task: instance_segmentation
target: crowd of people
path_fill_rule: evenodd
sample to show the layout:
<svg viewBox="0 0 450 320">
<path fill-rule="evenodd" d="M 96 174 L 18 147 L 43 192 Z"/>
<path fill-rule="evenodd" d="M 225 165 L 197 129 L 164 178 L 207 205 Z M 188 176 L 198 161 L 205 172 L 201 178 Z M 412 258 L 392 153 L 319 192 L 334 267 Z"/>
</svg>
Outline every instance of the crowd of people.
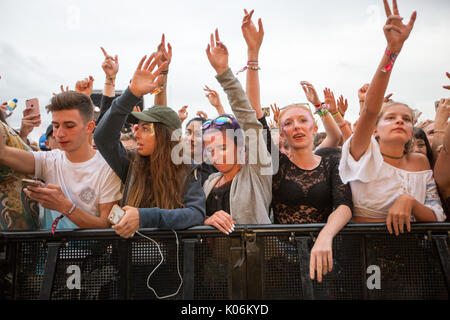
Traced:
<svg viewBox="0 0 450 320">
<path fill-rule="evenodd" d="M 331 89 L 324 87 L 322 100 L 312 83 L 302 81 L 301 86 L 310 104 L 292 104 L 281 108 L 272 104 L 273 119 L 266 119 L 260 99 L 259 55 L 264 36 L 262 20 L 252 21 L 253 11 L 245 11 L 241 27 L 247 47 L 246 79 L 245 90 L 228 65 L 228 48 L 221 40 L 217 28 L 211 36 L 206 51 L 207 59 L 228 99 L 233 114 L 227 114 L 216 91 L 205 86 L 206 97 L 218 113 L 210 118 L 202 111 L 188 120 L 188 106 L 172 109 L 167 100 L 167 85 L 173 49 L 163 36 L 154 53 L 141 59 L 127 89 L 116 98 L 115 82 L 119 69 L 118 57 L 109 55 L 103 47 L 105 81 L 99 108 L 95 113 L 92 101 L 93 77 L 77 81 L 74 91 L 61 87 L 61 93 L 55 94 L 46 108 L 52 115 L 52 122 L 38 144 L 29 141 L 28 136 L 34 127 L 41 125 L 41 116 L 24 111 L 20 131 L 8 126 L 4 112 L 0 112 L 1 230 L 16 230 L 99 228 L 111 228 L 108 216 L 116 203 L 126 212 L 120 222 L 111 227 L 123 238 L 132 237 L 139 228 L 183 229 L 200 225 L 211 225 L 226 234 L 233 232 L 236 224 L 288 224 L 325 223 L 311 250 L 310 273 L 320 281 L 333 267 L 332 243 L 335 236 L 348 222 L 385 223 L 389 232 L 396 235 L 411 230 L 411 222 L 448 222 L 450 201 L 450 127 L 448 123 L 450 112 L 450 99 L 443 98 L 437 103 L 435 119 L 418 122 L 418 112 L 402 102 L 393 101 L 386 91 L 395 63 L 414 26 L 416 13 L 404 24 L 395 0 L 392 7 L 384 0 L 387 21 L 383 28 L 387 46 L 380 49 L 381 61 L 377 64 L 372 80 L 357 90 L 359 101 L 359 119 L 352 124 L 344 118 L 350 104 L 342 95 L 336 99 Z M 139 103 L 145 94 L 154 94 L 154 106 L 141 110 Z M 40 183 L 23 186 L 22 179 L 35 178 Z M 322 122 L 325 132 L 318 132 L 318 121 Z M 180 131 L 185 120 L 185 133 Z"/>
</svg>

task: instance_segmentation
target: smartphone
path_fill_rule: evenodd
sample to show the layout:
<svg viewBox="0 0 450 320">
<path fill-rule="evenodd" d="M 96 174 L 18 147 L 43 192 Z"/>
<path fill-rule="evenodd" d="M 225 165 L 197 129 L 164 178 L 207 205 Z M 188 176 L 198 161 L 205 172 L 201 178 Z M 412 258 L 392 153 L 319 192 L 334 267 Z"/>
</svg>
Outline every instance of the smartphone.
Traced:
<svg viewBox="0 0 450 320">
<path fill-rule="evenodd" d="M 109 220 L 111 224 L 116 225 L 114 224 L 118 224 L 125 214 L 125 212 L 121 207 L 116 204 L 112 207 L 112 208 L 108 217 Z"/>
<path fill-rule="evenodd" d="M 22 185 L 24 188 L 30 186 L 39 187 L 43 187 L 45 186 L 42 181 L 31 179 L 22 179 Z"/>
<path fill-rule="evenodd" d="M 33 111 L 29 113 L 32 114 L 40 114 L 39 102 L 38 98 L 34 98 L 26 100 L 26 109 L 30 109 Z"/>
<path fill-rule="evenodd" d="M 266 108 L 262 108 L 262 110 L 265 118 L 266 117 L 270 117 L 270 108 L 268 107 L 264 107 Z"/>
</svg>

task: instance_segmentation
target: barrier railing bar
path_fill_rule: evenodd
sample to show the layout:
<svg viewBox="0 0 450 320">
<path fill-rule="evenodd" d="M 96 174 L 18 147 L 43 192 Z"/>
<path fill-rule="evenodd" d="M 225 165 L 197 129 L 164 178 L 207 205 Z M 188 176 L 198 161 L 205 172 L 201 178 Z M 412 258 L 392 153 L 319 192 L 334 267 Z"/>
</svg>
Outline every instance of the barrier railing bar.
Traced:
<svg viewBox="0 0 450 320">
<path fill-rule="evenodd" d="M 50 230 L 22 231 L 0 231 L 0 238 L 11 239 L 17 238 L 20 239 L 28 239 L 59 240 L 63 242 L 72 237 L 80 238 L 86 238 L 99 237 L 107 239 L 119 239 L 119 237 L 112 228 L 105 229 L 78 229 L 58 230 L 53 236 Z M 319 232 L 325 224 L 311 224 L 291 225 L 293 224 L 280 225 L 276 224 L 272 225 L 236 225 L 234 233 L 244 233 L 246 230 L 257 233 L 288 232 L 292 231 L 309 233 L 312 232 Z M 368 233 L 378 233 L 383 232 L 387 233 L 387 229 L 385 223 L 353 223 L 345 226 L 339 233 L 359 233 L 363 232 Z M 411 223 L 411 233 L 420 233 L 427 231 L 447 232 L 450 228 L 450 223 Z M 208 226 L 198 226 L 183 230 L 176 231 L 186 236 L 208 234 L 209 237 L 217 236 L 222 237 L 223 233 L 215 228 Z M 138 230 L 144 234 L 152 233 L 153 234 L 157 233 L 159 237 L 166 237 L 173 238 L 173 233 L 169 230 L 163 230 L 155 228 L 146 228 Z"/>
<path fill-rule="evenodd" d="M 309 274 L 310 252 L 308 242 L 310 241 L 310 237 L 295 237 L 297 246 L 299 262 L 300 276 L 302 285 L 303 297 L 304 300 L 314 300 L 314 290 L 312 281 Z"/>
<path fill-rule="evenodd" d="M 47 244 L 48 248 L 47 261 L 45 266 L 43 279 L 41 288 L 39 296 L 39 300 L 50 300 L 53 285 L 58 257 L 59 248 L 61 247 L 62 243 L 60 242 L 49 242 Z"/>
<path fill-rule="evenodd" d="M 184 252 L 183 257 L 183 299 L 188 300 L 194 300 L 195 276 L 195 244 L 197 243 L 197 239 L 183 239 Z"/>
<path fill-rule="evenodd" d="M 262 287 L 263 281 L 263 269 L 262 271 L 263 263 L 262 254 L 264 249 L 262 245 L 263 239 L 256 237 L 255 233 L 251 233 L 247 232 L 245 235 L 245 239 L 246 257 L 247 261 L 246 266 L 247 288 L 247 299 L 254 300 L 258 299 L 262 299 L 263 291 Z"/>
<path fill-rule="evenodd" d="M 230 237 L 230 258 L 232 268 L 231 275 L 232 279 L 231 284 L 231 299 L 235 300 L 239 300 L 246 299 L 246 285 L 245 287 L 246 279 L 246 260 L 244 242 L 243 235 L 240 237 Z"/>
<path fill-rule="evenodd" d="M 130 279 L 130 270 L 129 263 L 130 265 L 129 256 L 129 249 L 128 244 L 129 242 L 125 239 L 120 239 L 118 242 L 118 246 L 119 268 L 119 281 L 120 291 L 119 295 L 121 300 L 130 299 L 130 294 L 131 284 L 129 283 Z"/>
<path fill-rule="evenodd" d="M 434 240 L 440 260 L 441 265 L 444 276 L 446 281 L 447 291 L 450 292 L 450 256 L 449 249 L 447 243 L 447 236 L 443 235 L 432 235 L 432 239 Z"/>
</svg>

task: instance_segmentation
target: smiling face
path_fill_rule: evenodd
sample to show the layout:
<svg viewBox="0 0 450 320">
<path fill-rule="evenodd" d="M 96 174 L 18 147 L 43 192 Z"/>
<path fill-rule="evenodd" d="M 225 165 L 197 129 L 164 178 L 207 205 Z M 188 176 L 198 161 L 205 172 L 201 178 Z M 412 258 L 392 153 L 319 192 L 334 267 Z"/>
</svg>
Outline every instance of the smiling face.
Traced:
<svg viewBox="0 0 450 320">
<path fill-rule="evenodd" d="M 135 133 L 137 152 L 142 156 L 150 156 L 153 152 L 155 148 L 156 144 L 156 139 L 154 125 L 155 124 L 142 121 L 139 121 L 137 129 Z"/>
<path fill-rule="evenodd" d="M 389 143 L 400 143 L 404 145 L 413 137 L 413 114 L 411 109 L 405 105 L 401 104 L 392 104 L 384 109 L 382 114 L 379 118 L 374 135 L 378 137 L 380 142 Z"/>
<path fill-rule="evenodd" d="M 314 136 L 318 128 L 315 123 L 314 119 L 309 111 L 303 107 L 290 107 L 281 113 L 279 123 L 281 129 L 280 133 L 282 137 L 292 149 L 297 150 L 297 149 L 312 148 Z"/>
</svg>

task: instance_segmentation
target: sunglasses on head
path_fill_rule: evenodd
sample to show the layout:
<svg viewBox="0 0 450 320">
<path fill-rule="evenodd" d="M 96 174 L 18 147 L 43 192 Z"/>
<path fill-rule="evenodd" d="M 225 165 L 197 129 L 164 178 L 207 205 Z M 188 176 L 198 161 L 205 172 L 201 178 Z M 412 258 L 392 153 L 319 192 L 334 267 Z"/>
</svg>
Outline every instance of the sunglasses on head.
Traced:
<svg viewBox="0 0 450 320">
<path fill-rule="evenodd" d="M 202 129 L 205 130 L 209 128 L 214 125 L 216 125 L 220 126 L 229 123 L 227 124 L 232 124 L 233 122 L 231 117 L 229 116 L 223 115 L 213 120 L 209 120 L 202 124 Z"/>
</svg>

